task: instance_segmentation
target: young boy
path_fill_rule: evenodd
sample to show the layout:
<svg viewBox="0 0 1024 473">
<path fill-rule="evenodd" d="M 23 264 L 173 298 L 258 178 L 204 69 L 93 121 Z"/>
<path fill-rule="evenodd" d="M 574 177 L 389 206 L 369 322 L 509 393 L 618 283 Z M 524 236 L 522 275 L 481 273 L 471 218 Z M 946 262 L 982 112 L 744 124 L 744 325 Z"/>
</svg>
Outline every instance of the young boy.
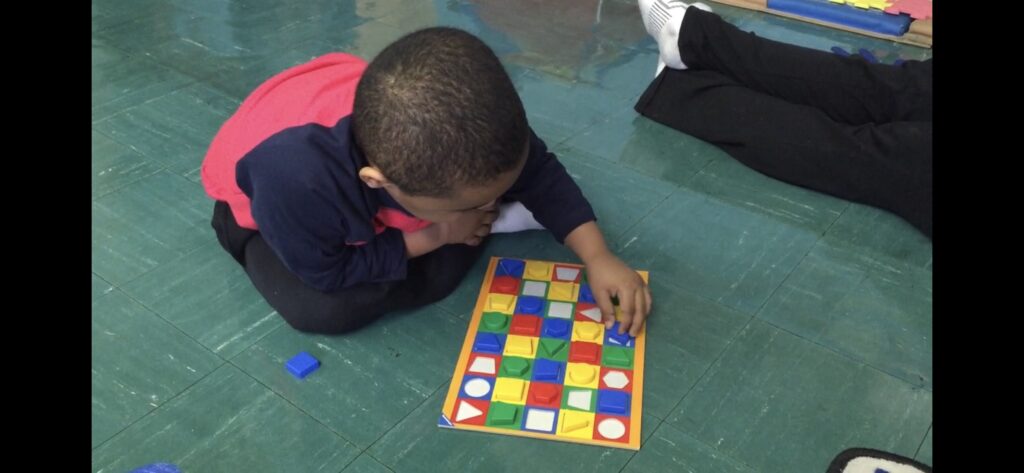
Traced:
<svg viewBox="0 0 1024 473">
<path fill-rule="evenodd" d="M 591 207 L 564 168 L 528 126 L 521 101 L 497 57 L 482 41 L 465 32 L 450 28 L 430 28 L 407 35 L 385 49 L 368 66 L 359 57 L 331 53 L 280 73 L 256 89 L 217 133 L 202 166 L 202 179 L 207 193 L 216 201 L 212 224 L 223 247 L 243 266 L 258 291 L 292 327 L 307 332 L 336 334 L 354 330 L 388 312 L 413 308 L 440 300 L 453 291 L 481 253 L 480 244 L 490 232 L 545 228 L 571 248 L 585 264 L 590 285 L 608 327 L 614 323 L 612 296 L 618 297 L 623 316 L 620 328 L 636 336 L 651 309 L 650 292 L 640 277 L 607 249 Z"/>
</svg>

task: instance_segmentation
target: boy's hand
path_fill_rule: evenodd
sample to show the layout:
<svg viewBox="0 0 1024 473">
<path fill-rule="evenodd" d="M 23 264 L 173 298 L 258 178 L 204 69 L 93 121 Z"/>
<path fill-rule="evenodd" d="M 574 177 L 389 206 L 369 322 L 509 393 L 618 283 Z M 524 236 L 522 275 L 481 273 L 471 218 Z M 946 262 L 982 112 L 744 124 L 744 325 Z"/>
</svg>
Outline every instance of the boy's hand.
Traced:
<svg viewBox="0 0 1024 473">
<path fill-rule="evenodd" d="M 621 311 L 620 334 L 628 330 L 631 336 L 637 336 L 650 312 L 652 300 L 650 290 L 638 273 L 632 269 L 609 251 L 585 262 L 589 284 L 594 297 L 601 310 L 606 329 L 610 329 L 615 322 L 614 307 L 611 299 L 614 295 L 618 300 Z"/>
<path fill-rule="evenodd" d="M 432 224 L 427 227 L 415 232 L 409 233 L 403 232 L 403 237 L 405 244 L 408 258 L 414 258 L 435 250 L 444 244 L 443 233 L 440 225 L 436 224 Z"/>
<path fill-rule="evenodd" d="M 649 288 L 638 274 L 610 252 L 599 229 L 593 220 L 579 226 L 567 235 L 565 242 L 580 258 L 585 264 L 591 291 L 601 311 L 606 328 L 610 329 L 615 322 L 614 307 L 611 300 L 613 295 L 618 299 L 621 315 L 619 334 L 628 330 L 631 336 L 637 336 L 651 311 L 652 299 Z"/>
<path fill-rule="evenodd" d="M 481 221 L 480 225 L 470 238 L 467 239 L 464 243 L 471 246 L 475 246 L 480 244 L 486 236 L 490 234 L 491 232 L 493 222 L 496 221 L 499 215 L 499 207 L 494 203 L 489 204 L 491 205 L 478 209 L 486 214 Z"/>
</svg>

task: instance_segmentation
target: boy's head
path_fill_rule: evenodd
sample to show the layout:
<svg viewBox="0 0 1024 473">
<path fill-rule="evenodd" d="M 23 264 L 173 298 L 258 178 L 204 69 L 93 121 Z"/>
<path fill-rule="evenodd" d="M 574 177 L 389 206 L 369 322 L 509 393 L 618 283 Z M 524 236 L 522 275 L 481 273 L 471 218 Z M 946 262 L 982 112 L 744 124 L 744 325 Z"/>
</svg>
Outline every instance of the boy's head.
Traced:
<svg viewBox="0 0 1024 473">
<path fill-rule="evenodd" d="M 510 188 L 522 169 L 528 149 L 529 133 L 523 106 L 508 75 L 491 49 L 472 34 L 452 28 L 436 27 L 411 33 L 387 47 L 368 66 L 357 87 L 352 122 L 355 140 L 371 165 L 360 170 L 360 178 L 372 187 L 385 189 L 405 208 L 420 218 L 433 221 L 444 221 L 456 216 L 458 211 L 486 206 Z"/>
</svg>

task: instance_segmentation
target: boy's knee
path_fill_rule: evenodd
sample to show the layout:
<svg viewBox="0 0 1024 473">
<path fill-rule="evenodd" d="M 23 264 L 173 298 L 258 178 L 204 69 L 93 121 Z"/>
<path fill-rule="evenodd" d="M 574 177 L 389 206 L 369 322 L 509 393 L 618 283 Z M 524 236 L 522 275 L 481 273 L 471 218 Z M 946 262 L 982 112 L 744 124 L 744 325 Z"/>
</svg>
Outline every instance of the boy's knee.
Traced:
<svg viewBox="0 0 1024 473">
<path fill-rule="evenodd" d="M 375 313 L 363 312 L 356 314 L 342 307 L 337 307 L 333 305 L 311 308 L 307 308 L 286 313 L 281 311 L 279 313 L 289 326 L 298 331 L 309 334 L 332 335 L 338 335 L 352 332 L 361 328 L 380 315 Z"/>
</svg>

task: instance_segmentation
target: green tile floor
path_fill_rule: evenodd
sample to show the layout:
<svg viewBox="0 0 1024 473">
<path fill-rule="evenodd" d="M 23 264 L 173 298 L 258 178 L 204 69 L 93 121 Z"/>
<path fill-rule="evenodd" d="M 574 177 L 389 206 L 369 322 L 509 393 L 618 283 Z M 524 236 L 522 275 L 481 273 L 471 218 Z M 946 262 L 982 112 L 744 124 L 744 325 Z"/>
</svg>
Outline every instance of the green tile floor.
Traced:
<svg viewBox="0 0 1024 473">
<path fill-rule="evenodd" d="M 121 473 L 151 462 L 173 462 L 188 472 L 580 471 L 821 472 L 839 450 L 859 445 L 932 461 L 932 246 L 928 240 L 891 214 L 773 181 L 740 165 L 714 146 L 637 116 L 631 107 L 653 74 L 657 50 L 643 30 L 635 2 L 623 0 L 544 2 L 525 0 L 245 0 L 93 0 L 92 170 L 93 250 L 92 467 L 94 472 Z M 220 125 L 253 87 L 275 72 L 330 51 L 349 51 L 369 58 L 404 33 L 434 24 L 460 27 L 481 36 L 503 59 L 523 98 L 532 125 L 560 157 L 595 206 L 611 245 L 633 266 L 650 270 L 657 309 L 650 320 L 642 449 L 638 452 L 437 429 L 436 421 L 486 263 L 483 259 L 454 294 L 436 305 L 388 317 L 360 332 L 344 337 L 307 336 L 291 330 L 257 294 L 242 271 L 218 246 L 208 223 L 212 205 L 200 187 L 198 172 L 205 149 Z M 826 50 L 833 46 L 870 49 L 883 60 L 928 58 L 930 51 L 718 5 L 716 10 L 734 24 L 769 38 Z M 494 237 L 486 254 L 564 260 L 573 256 L 542 232 Z M 317 374 L 300 383 L 283 371 L 284 360 L 305 349 L 324 362 Z"/>
</svg>

